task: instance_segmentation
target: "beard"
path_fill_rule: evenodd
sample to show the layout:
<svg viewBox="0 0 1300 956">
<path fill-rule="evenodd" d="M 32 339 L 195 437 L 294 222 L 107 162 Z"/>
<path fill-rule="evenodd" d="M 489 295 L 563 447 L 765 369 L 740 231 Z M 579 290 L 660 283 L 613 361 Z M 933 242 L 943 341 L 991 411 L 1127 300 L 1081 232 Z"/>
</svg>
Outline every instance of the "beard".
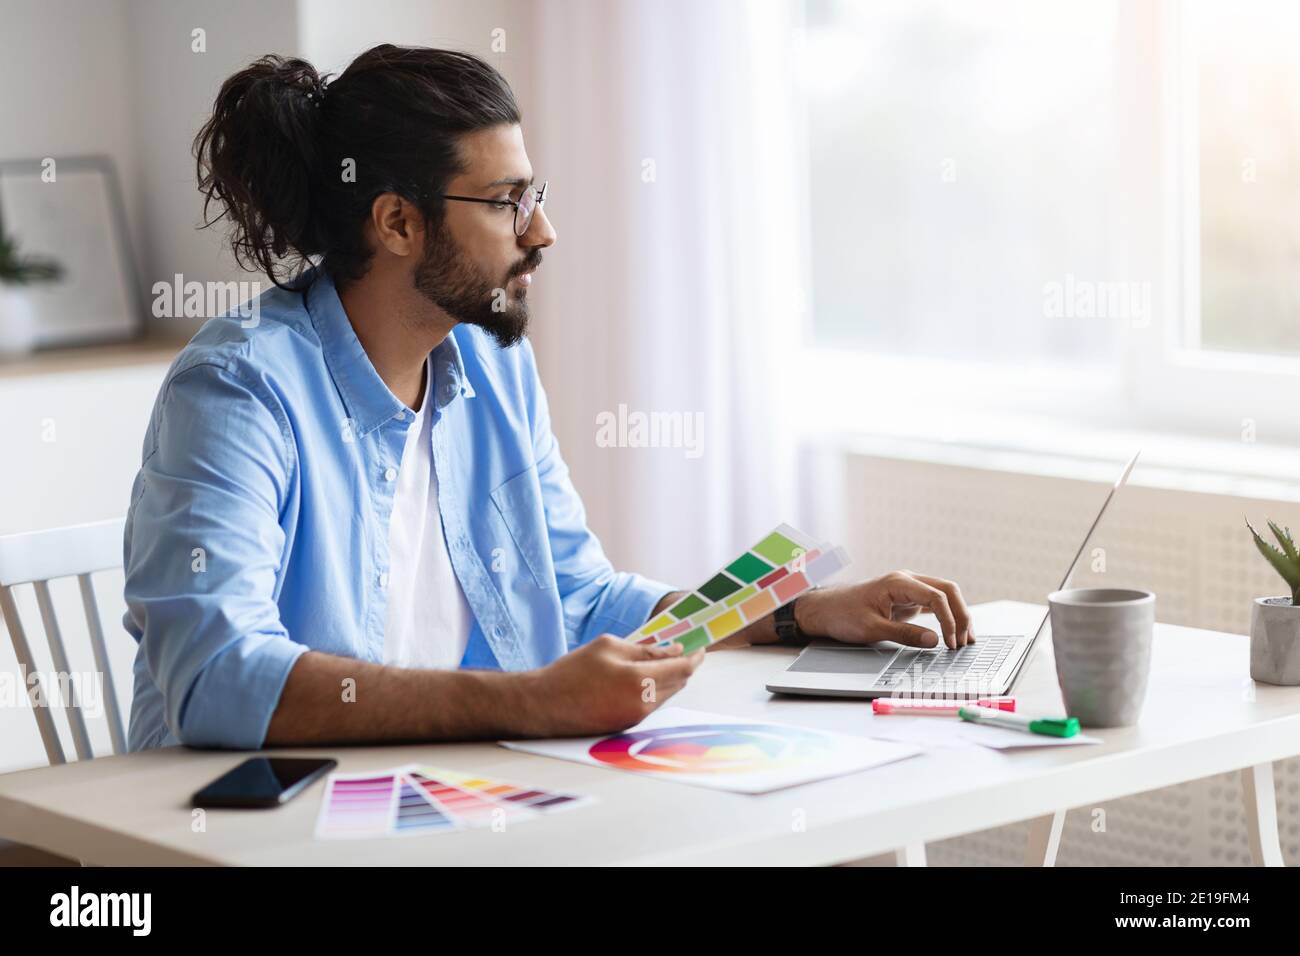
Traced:
<svg viewBox="0 0 1300 956">
<path fill-rule="evenodd" d="M 423 260 L 416 268 L 413 283 L 416 290 L 458 322 L 474 325 L 489 333 L 500 348 L 508 348 L 519 343 L 526 334 L 529 318 L 525 287 L 519 287 L 512 296 L 507 287 L 509 279 L 536 268 L 541 262 L 541 250 L 535 247 L 499 281 L 493 281 L 460 251 L 444 222 L 439 227 L 428 246 Z"/>
</svg>

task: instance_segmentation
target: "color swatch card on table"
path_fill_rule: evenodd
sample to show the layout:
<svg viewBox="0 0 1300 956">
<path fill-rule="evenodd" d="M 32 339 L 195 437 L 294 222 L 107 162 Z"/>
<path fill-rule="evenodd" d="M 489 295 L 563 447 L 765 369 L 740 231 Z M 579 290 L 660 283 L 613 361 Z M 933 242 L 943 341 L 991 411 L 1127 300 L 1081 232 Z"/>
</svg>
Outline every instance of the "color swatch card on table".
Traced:
<svg viewBox="0 0 1300 956">
<path fill-rule="evenodd" d="M 388 833 L 397 814 L 398 793 L 401 788 L 401 776 L 391 770 L 364 774 L 331 774 L 327 780 L 326 791 L 317 823 L 316 834 L 318 838 L 344 838 L 371 837 Z"/>
<path fill-rule="evenodd" d="M 409 775 L 420 782 L 430 796 L 455 812 L 473 800 L 527 814 L 576 808 L 590 802 L 592 798 L 581 795 L 523 786 L 443 768 L 421 766 L 413 769 Z"/>
<path fill-rule="evenodd" d="M 764 721 L 746 719 L 665 706 L 630 730 L 611 736 L 577 739 L 501 742 L 510 749 L 721 790 L 756 794 L 864 770 L 918 754 L 921 750 L 901 744 Z"/>
<path fill-rule="evenodd" d="M 485 826 L 500 827 L 532 819 L 548 811 L 580 805 L 591 798 L 537 788 L 528 788 L 442 768 L 408 765 L 386 770 L 355 774 L 331 774 L 316 826 L 317 839 L 347 839 L 418 835 Z"/>
</svg>

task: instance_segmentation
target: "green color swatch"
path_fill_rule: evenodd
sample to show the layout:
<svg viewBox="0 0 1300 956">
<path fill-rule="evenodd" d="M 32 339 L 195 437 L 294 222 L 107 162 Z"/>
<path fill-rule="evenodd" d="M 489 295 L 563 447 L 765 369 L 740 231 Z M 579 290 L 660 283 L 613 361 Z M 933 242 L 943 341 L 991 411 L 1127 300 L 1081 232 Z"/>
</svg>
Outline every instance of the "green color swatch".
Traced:
<svg viewBox="0 0 1300 956">
<path fill-rule="evenodd" d="M 698 589 L 699 593 L 711 602 L 715 602 L 740 589 L 741 585 L 723 573 L 719 573 Z"/>
<path fill-rule="evenodd" d="M 773 532 L 756 545 L 752 550 L 776 565 L 784 565 L 795 557 L 798 553 L 802 553 L 805 549 L 778 532 Z"/>
<path fill-rule="evenodd" d="M 759 589 L 754 585 L 750 585 L 745 588 L 728 597 L 724 603 L 728 607 L 732 607 L 749 597 L 757 593 Z"/>
<path fill-rule="evenodd" d="M 753 554 L 746 552 L 724 569 L 734 577 L 747 584 L 754 581 L 773 569 L 772 565 L 765 562 Z"/>
<path fill-rule="evenodd" d="M 670 613 L 679 620 L 683 620 L 688 617 L 707 606 L 709 602 L 707 602 L 695 594 L 690 594 L 671 608 Z"/>
<path fill-rule="evenodd" d="M 673 639 L 674 642 L 680 644 L 683 648 L 683 653 L 690 653 L 708 645 L 711 641 L 704 627 L 697 627 Z"/>
</svg>

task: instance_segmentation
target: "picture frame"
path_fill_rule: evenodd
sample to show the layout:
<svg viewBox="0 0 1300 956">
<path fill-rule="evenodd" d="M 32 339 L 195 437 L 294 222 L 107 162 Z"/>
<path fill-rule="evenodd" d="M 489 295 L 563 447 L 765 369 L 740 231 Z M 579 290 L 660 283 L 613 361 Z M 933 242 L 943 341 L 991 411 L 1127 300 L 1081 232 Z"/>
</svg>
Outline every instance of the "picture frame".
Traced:
<svg viewBox="0 0 1300 956">
<path fill-rule="evenodd" d="M 100 154 L 48 159 L 0 161 L 0 231 L 16 241 L 22 255 L 52 260 L 62 267 L 62 277 L 54 282 L 33 284 L 24 288 L 37 317 L 36 349 L 119 342 L 140 336 L 143 326 L 143 307 L 126 225 L 125 208 L 113 160 Z"/>
</svg>

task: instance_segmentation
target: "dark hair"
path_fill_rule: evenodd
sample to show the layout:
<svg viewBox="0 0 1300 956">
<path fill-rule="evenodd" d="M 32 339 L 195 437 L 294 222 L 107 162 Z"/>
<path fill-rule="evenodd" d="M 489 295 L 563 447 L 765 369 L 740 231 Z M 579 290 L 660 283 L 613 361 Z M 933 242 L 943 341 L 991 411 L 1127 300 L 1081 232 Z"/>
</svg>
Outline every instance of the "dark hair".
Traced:
<svg viewBox="0 0 1300 956">
<path fill-rule="evenodd" d="M 276 285 L 292 285 L 312 257 L 321 256 L 323 266 L 341 285 L 363 276 L 371 255 L 362 234 L 375 197 L 391 191 L 414 203 L 432 227 L 441 222 L 444 202 L 436 197 L 464 166 L 456 143 L 460 134 L 520 121 L 520 112 L 507 82 L 493 67 L 477 57 L 462 52 L 382 44 L 362 53 L 331 83 L 304 60 L 266 55 L 226 80 L 216 98 L 213 114 L 194 139 L 200 191 L 204 194 L 204 228 L 228 218 L 231 224 L 230 245 L 241 267 L 264 272 Z M 356 181 L 347 181 L 344 163 L 350 159 Z M 219 211 L 208 216 L 214 201 Z"/>
</svg>

